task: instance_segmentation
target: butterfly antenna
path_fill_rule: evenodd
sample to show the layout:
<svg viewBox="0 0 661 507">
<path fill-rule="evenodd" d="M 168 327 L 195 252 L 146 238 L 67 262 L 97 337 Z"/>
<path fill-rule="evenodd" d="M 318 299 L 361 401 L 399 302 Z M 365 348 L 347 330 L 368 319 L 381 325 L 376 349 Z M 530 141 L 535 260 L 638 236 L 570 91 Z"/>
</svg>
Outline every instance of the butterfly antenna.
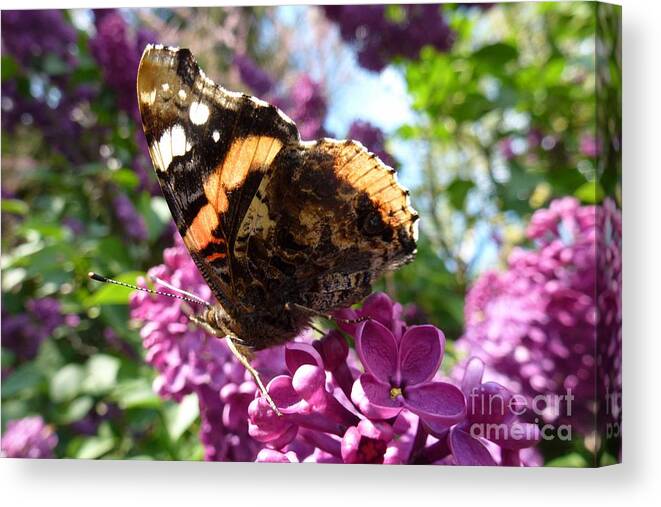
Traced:
<svg viewBox="0 0 661 507">
<path fill-rule="evenodd" d="M 166 286 L 173 291 L 185 294 L 186 296 L 150 289 L 123 282 L 109 278 L 94 272 L 90 272 L 87 276 L 91 279 L 103 283 L 108 283 L 148 293 L 177 299 L 191 303 L 203 305 L 210 308 L 212 305 L 198 297 L 181 289 L 176 288 L 169 284 L 155 277 L 149 277 L 153 280 Z"/>
</svg>

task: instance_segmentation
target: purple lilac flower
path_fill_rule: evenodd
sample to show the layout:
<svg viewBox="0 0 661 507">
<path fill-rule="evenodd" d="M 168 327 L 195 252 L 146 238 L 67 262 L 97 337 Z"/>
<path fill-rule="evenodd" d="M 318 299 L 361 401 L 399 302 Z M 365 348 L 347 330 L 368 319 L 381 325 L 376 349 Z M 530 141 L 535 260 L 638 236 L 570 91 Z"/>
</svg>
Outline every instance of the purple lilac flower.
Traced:
<svg viewBox="0 0 661 507">
<path fill-rule="evenodd" d="M 104 421 L 109 421 L 116 423 L 123 411 L 115 404 L 98 403 L 96 406 L 92 407 L 86 415 L 80 419 L 70 424 L 69 427 L 74 433 L 81 435 L 92 436 L 96 435 L 100 424 Z"/>
<path fill-rule="evenodd" d="M 80 219 L 73 217 L 66 217 L 62 219 L 62 224 L 69 229 L 74 236 L 82 236 L 85 230 L 85 225 Z"/>
<path fill-rule="evenodd" d="M 251 57 L 245 54 L 238 54 L 234 56 L 233 63 L 237 68 L 242 82 L 248 86 L 257 96 L 265 96 L 272 91 L 275 85 L 274 81 L 271 76 L 259 67 Z"/>
<path fill-rule="evenodd" d="M 345 310 L 336 314 L 348 317 L 369 316 L 370 320 L 358 325 L 338 323 L 354 336 L 360 360 L 354 359 L 341 332 L 331 331 L 314 343 L 290 343 L 285 346 L 285 361 L 289 374 L 275 376 L 266 387 L 282 415 L 278 417 L 260 393 L 250 404 L 248 411 L 250 435 L 264 444 L 268 450 L 259 451 L 258 461 L 279 462 L 324 462 L 398 464 L 411 463 L 454 463 L 467 461 L 468 451 L 457 447 L 455 457 L 447 439 L 451 428 L 462 428 L 475 413 L 467 413 L 464 394 L 453 385 L 434 380 L 443 354 L 443 339 L 441 331 L 431 326 L 407 326 L 401 319 L 401 305 L 392 301 L 384 294 L 375 294 L 367 298 L 361 310 Z M 492 464 L 511 464 L 524 458 L 519 455 L 519 448 L 501 440 L 505 447 L 490 443 L 498 460 L 494 459 Z M 363 363 L 365 374 L 357 368 Z"/>
<path fill-rule="evenodd" d="M 13 352 L 19 361 L 31 360 L 37 355 L 40 345 L 57 327 L 66 323 L 66 318 L 62 315 L 59 302 L 54 298 L 29 299 L 26 304 L 26 312 L 14 315 L 3 313 L 2 318 L 2 346 Z"/>
<path fill-rule="evenodd" d="M 431 433 L 447 440 L 447 445 L 453 456 L 456 464 L 463 465 L 497 465 L 488 445 L 489 441 L 500 448 L 502 465 L 520 466 L 519 450 L 533 447 L 541 438 L 539 428 L 534 424 L 520 421 L 517 416 L 523 413 L 523 407 L 517 406 L 516 400 L 508 389 L 495 382 L 483 382 L 484 364 L 480 359 L 474 357 L 467 362 L 462 383 L 462 390 L 466 398 L 467 408 L 465 420 L 449 429 L 442 427 L 435 427 L 428 425 Z"/>
<path fill-rule="evenodd" d="M 303 139 L 315 139 L 324 136 L 323 124 L 327 111 L 327 103 L 321 85 L 306 74 L 303 74 L 298 77 L 291 90 L 289 100 L 291 107 L 284 106 L 293 119 L 297 124 L 300 134 Z"/>
<path fill-rule="evenodd" d="M 514 392 L 521 392 L 531 398 L 536 396 L 553 397 L 542 415 L 544 420 L 571 423 L 581 430 L 592 428 L 594 420 L 595 366 L 595 337 L 597 322 L 597 303 L 595 296 L 596 275 L 599 271 L 596 243 L 600 235 L 597 224 L 599 206 L 581 206 L 575 198 L 564 198 L 553 201 L 548 209 L 537 210 L 531 220 L 526 233 L 536 246 L 529 250 L 520 248 L 513 250 L 509 258 L 507 272 L 486 272 L 477 280 L 467 296 L 465 310 L 466 332 L 457 343 L 458 348 L 484 360 L 490 375 Z M 617 268 L 620 264 L 619 238 L 620 230 L 617 225 L 610 228 L 613 245 L 608 254 L 608 264 Z M 600 297 L 606 300 L 619 298 L 620 285 L 615 281 L 606 283 Z M 609 327 L 616 336 L 621 324 L 621 313 L 615 307 L 610 310 L 611 317 Z M 560 396 L 573 396 L 573 404 L 556 403 Z M 611 223 L 617 223 L 620 214 L 611 210 Z"/>
<path fill-rule="evenodd" d="M 144 219 L 136 210 L 130 199 L 124 194 L 118 191 L 113 198 L 113 205 L 116 217 L 121 223 L 126 233 L 130 239 L 144 241 L 147 239 L 147 228 Z"/>
<path fill-rule="evenodd" d="M 54 450 L 58 442 L 58 439 L 52 428 L 45 423 L 41 416 L 32 416 L 8 422 L 6 430 L 2 436 L 1 443 L 1 453 L 3 457 L 16 458 L 54 458 Z"/>
<path fill-rule="evenodd" d="M 451 384 L 431 381 L 438 371 L 443 356 L 445 339 L 443 333 L 433 326 L 412 326 L 398 339 L 384 326 L 374 321 L 367 321 L 359 326 L 356 333 L 356 348 L 366 371 L 353 386 L 352 400 L 366 416 L 378 419 L 385 419 L 396 416 L 403 407 L 416 414 L 423 419 L 449 426 L 463 418 L 465 409 L 463 396 L 459 390 Z"/>
<path fill-rule="evenodd" d="M 502 155 L 505 159 L 509 161 L 515 158 L 516 154 L 513 148 L 513 141 L 510 137 L 502 140 L 499 144 L 500 151 Z"/>
<path fill-rule="evenodd" d="M 365 68 L 374 71 L 381 71 L 394 57 L 403 57 L 416 60 L 423 46 L 431 46 L 440 51 L 446 51 L 450 49 L 456 37 L 447 24 L 438 5 L 426 4 L 423 5 L 407 5 L 401 6 L 404 16 L 399 22 L 387 18 L 386 11 L 387 7 L 383 5 L 329 6 L 322 7 L 328 19 L 338 24 L 342 38 L 356 48 L 359 63 Z"/>
<path fill-rule="evenodd" d="M 145 44 L 154 41 L 154 34 L 144 29 L 139 30 L 136 35 L 130 36 L 128 27 L 120 12 L 116 10 L 96 10 L 95 15 L 96 34 L 90 41 L 90 50 L 103 72 L 104 79 L 108 85 L 116 94 L 118 106 L 135 119 L 140 119 L 135 98 L 135 86 L 139 61 Z"/>
<path fill-rule="evenodd" d="M 533 150 L 537 149 L 541 146 L 544 135 L 542 131 L 538 128 L 531 128 L 528 133 L 527 138 L 527 144 L 529 150 Z"/>
<path fill-rule="evenodd" d="M 15 10 L 13 11 L 3 11 L 1 18 L 3 53 L 11 54 L 19 64 L 27 64 L 34 58 L 42 58 L 48 55 L 55 55 L 65 62 L 73 66 L 76 61 L 72 51 L 76 42 L 76 30 L 66 21 L 63 10 Z"/>
<path fill-rule="evenodd" d="M 599 145 L 597 139 L 594 135 L 590 134 L 584 134 L 580 139 L 580 153 L 585 156 L 590 158 L 594 158 L 598 156 L 599 152 Z"/>
<path fill-rule="evenodd" d="M 204 446 L 206 460 L 239 461 L 252 461 L 263 446 L 248 435 L 247 406 L 255 396 L 256 386 L 251 376 L 233 356 L 224 341 L 210 336 L 188 322 L 188 303 L 161 296 L 155 296 L 135 291 L 131 297 L 131 317 L 143 323 L 141 334 L 147 353 L 146 359 L 159 373 L 153 387 L 160 396 L 177 401 L 194 392 L 198 397 L 201 419 L 200 438 Z M 212 296 L 177 232 L 174 247 L 164 250 L 164 263 L 151 269 L 149 273 L 175 286 L 194 293 L 207 301 L 212 301 Z M 266 381 L 284 371 L 284 353 L 281 346 L 256 353 L 253 363 Z"/>
<path fill-rule="evenodd" d="M 360 142 L 370 151 L 376 154 L 383 162 L 392 167 L 396 167 L 397 164 L 395 160 L 385 149 L 385 139 L 382 131 L 377 127 L 365 121 L 357 120 L 352 123 L 347 134 L 347 139 L 354 139 Z"/>
</svg>

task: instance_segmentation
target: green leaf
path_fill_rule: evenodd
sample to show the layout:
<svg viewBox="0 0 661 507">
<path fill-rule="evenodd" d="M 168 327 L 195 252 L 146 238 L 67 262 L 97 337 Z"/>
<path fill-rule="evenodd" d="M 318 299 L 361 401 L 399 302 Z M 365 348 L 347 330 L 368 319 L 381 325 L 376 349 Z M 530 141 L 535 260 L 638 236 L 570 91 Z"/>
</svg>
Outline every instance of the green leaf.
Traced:
<svg viewBox="0 0 661 507">
<path fill-rule="evenodd" d="M 178 440 L 183 434 L 195 421 L 199 415 L 199 404 L 196 394 L 190 394 L 182 399 L 180 403 L 169 408 L 165 414 L 166 426 L 168 433 L 173 441 Z"/>
<path fill-rule="evenodd" d="M 125 287 L 117 286 L 118 285 L 105 284 L 100 287 L 93 295 L 85 300 L 85 305 L 88 307 L 100 305 L 107 305 L 128 304 L 128 302 L 131 291 Z M 117 280 L 126 283 L 135 284 L 137 278 L 145 274 L 142 272 L 128 272 L 116 277 Z"/>
<path fill-rule="evenodd" d="M 100 457 L 110 451 L 114 446 L 114 439 L 110 436 L 100 436 L 98 437 L 92 437 L 84 440 L 84 441 L 76 453 L 76 458 L 81 459 L 95 459 Z"/>
<path fill-rule="evenodd" d="M 154 392 L 148 380 L 143 378 L 134 379 L 120 383 L 114 390 L 111 397 L 118 403 L 119 407 L 123 409 L 140 408 L 157 408 L 161 406 L 163 402 Z"/>
<path fill-rule="evenodd" d="M 43 378 L 40 371 L 34 363 L 30 362 L 18 367 L 7 379 L 2 382 L 2 398 L 8 398 L 16 395 L 22 391 L 36 387 L 42 382 Z"/>
<path fill-rule="evenodd" d="M 553 459 L 546 463 L 545 466 L 552 467 L 573 467 L 582 468 L 590 466 L 590 465 L 583 455 L 577 452 L 573 452 L 563 456 Z"/>
<path fill-rule="evenodd" d="M 53 53 L 48 53 L 45 58 L 43 65 L 45 72 L 51 75 L 61 75 L 67 73 L 69 69 L 66 63 L 61 59 Z"/>
<path fill-rule="evenodd" d="M 127 190 L 131 190 L 136 188 L 139 183 L 139 179 L 137 175 L 132 169 L 122 168 L 111 172 L 111 179 L 116 183 Z"/>
<path fill-rule="evenodd" d="M 120 366 L 120 360 L 112 356 L 101 354 L 97 354 L 89 359 L 86 365 L 86 375 L 83 381 L 83 390 L 88 393 L 93 394 L 101 394 L 115 387 L 117 376 Z"/>
<path fill-rule="evenodd" d="M 517 48 L 505 43 L 500 42 L 482 47 L 473 53 L 473 58 L 478 61 L 483 62 L 493 67 L 501 67 L 509 62 L 517 59 L 519 55 Z"/>
<path fill-rule="evenodd" d="M 58 422 L 61 424 L 69 424 L 81 419 L 87 415 L 94 404 L 93 398 L 89 396 L 84 396 L 76 399 L 69 403 L 64 412 L 58 413 Z"/>
<path fill-rule="evenodd" d="M 0 208 L 3 213 L 7 213 L 19 215 L 26 215 L 29 210 L 28 204 L 21 200 L 17 199 L 2 199 Z"/>
<path fill-rule="evenodd" d="M 462 210 L 468 193 L 475 185 L 473 181 L 460 179 L 455 179 L 448 186 L 446 190 L 448 193 L 451 204 L 455 209 Z"/>
<path fill-rule="evenodd" d="M 163 197 L 159 196 L 152 197 L 146 192 L 142 194 L 137 207 L 144 219 L 147 227 L 149 240 L 153 241 L 159 237 L 167 225 L 172 219 L 167 203 Z"/>
<path fill-rule="evenodd" d="M 12 78 L 16 76 L 20 73 L 20 67 L 18 63 L 10 56 L 6 55 L 2 55 L 1 60 L 1 77 L 3 81 Z"/>
<path fill-rule="evenodd" d="M 59 370 L 50 381 L 50 396 L 53 401 L 66 401 L 74 399 L 80 393 L 82 384 L 85 377 L 85 371 L 82 366 L 75 364 L 68 364 Z"/>
<path fill-rule="evenodd" d="M 594 181 L 588 181 L 579 187 L 574 193 L 575 196 L 585 204 L 594 204 L 598 203 L 602 201 L 604 197 L 604 191 L 602 187 L 598 182 Z"/>
</svg>

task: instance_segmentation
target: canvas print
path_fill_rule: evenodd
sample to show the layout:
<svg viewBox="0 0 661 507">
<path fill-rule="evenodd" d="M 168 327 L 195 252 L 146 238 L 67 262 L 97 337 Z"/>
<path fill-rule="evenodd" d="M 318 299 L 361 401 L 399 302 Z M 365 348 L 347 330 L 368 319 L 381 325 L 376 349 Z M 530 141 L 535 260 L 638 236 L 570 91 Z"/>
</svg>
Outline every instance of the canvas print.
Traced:
<svg viewBox="0 0 661 507">
<path fill-rule="evenodd" d="M 9 458 L 192 460 L 285 463 L 596 467 L 621 462 L 622 428 L 621 9 L 596 2 L 491 3 L 42 10 L 2 11 L 2 457 Z"/>
</svg>

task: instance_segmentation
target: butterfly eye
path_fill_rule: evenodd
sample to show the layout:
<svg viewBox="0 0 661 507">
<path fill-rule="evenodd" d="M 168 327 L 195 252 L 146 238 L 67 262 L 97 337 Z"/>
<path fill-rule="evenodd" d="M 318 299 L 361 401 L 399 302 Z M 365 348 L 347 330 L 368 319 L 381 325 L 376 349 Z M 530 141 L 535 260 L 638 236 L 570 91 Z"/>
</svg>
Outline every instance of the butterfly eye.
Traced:
<svg viewBox="0 0 661 507">
<path fill-rule="evenodd" d="M 365 234 L 370 236 L 374 236 L 379 235 L 384 231 L 385 225 L 379 213 L 374 210 L 366 215 L 364 220 L 362 224 L 362 229 Z"/>
</svg>

